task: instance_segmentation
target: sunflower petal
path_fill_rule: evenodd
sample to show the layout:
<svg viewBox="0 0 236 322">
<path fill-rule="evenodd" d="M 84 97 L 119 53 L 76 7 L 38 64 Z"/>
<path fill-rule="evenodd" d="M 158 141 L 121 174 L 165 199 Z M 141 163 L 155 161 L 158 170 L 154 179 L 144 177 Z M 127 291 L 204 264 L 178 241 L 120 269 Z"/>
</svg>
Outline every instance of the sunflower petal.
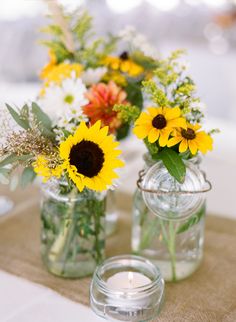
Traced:
<svg viewBox="0 0 236 322">
<path fill-rule="evenodd" d="M 158 140 L 159 135 L 160 131 L 155 128 L 151 128 L 153 129 L 149 132 L 148 137 L 148 141 L 151 143 L 153 143 Z"/>
<path fill-rule="evenodd" d="M 188 148 L 188 141 L 185 139 L 183 139 L 180 144 L 179 147 L 179 152 L 181 153 L 185 152 Z"/>
</svg>

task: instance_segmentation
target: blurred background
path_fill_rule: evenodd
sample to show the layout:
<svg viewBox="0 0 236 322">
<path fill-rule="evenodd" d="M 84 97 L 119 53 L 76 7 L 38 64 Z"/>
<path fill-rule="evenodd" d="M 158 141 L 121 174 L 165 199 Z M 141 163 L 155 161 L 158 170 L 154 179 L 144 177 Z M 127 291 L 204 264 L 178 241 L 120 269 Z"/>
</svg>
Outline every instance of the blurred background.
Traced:
<svg viewBox="0 0 236 322">
<path fill-rule="evenodd" d="M 204 166 L 209 178 L 213 182 L 214 189 L 209 195 L 209 211 L 212 213 L 236 218 L 234 203 L 234 196 L 236 176 L 236 0 L 59 0 L 60 3 L 72 9 L 79 5 L 89 8 L 90 14 L 94 16 L 94 25 L 98 34 L 102 34 L 111 31 L 117 32 L 128 25 L 134 25 L 138 32 L 144 33 L 151 43 L 163 56 L 171 50 L 179 48 L 187 48 L 189 56 L 190 71 L 197 84 L 200 96 L 207 106 L 207 126 L 221 128 L 221 134 L 216 135 L 214 152 L 208 154 Z M 39 39 L 44 37 L 39 30 L 47 21 L 47 5 L 41 0 L 6 0 L 0 2 L 0 104 L 7 102 L 18 105 L 35 98 L 40 88 L 38 77 L 39 71 L 47 61 L 47 50 L 39 45 Z M 128 179 L 123 188 L 130 192 L 134 189 L 136 177 L 135 175 L 140 167 L 141 159 L 137 152 L 130 163 L 130 167 L 132 162 L 132 180 Z M 123 142 L 131 154 L 130 142 Z"/>
</svg>

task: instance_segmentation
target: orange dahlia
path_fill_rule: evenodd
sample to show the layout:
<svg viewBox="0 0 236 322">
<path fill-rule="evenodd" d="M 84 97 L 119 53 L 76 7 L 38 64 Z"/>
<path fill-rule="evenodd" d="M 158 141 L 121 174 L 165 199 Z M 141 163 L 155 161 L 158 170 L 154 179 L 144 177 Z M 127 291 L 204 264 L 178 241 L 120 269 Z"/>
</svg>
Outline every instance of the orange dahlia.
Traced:
<svg viewBox="0 0 236 322">
<path fill-rule="evenodd" d="M 99 120 L 101 120 L 102 126 L 109 126 L 110 133 L 115 133 L 117 129 L 121 126 L 122 123 L 118 116 L 117 112 L 113 111 L 114 104 L 130 104 L 126 100 L 127 95 L 125 91 L 120 87 L 116 85 L 113 81 L 109 81 L 108 85 L 104 83 L 99 83 L 92 86 L 85 95 L 89 102 L 83 109 L 84 113 L 88 116 L 92 125 L 96 123 Z"/>
</svg>

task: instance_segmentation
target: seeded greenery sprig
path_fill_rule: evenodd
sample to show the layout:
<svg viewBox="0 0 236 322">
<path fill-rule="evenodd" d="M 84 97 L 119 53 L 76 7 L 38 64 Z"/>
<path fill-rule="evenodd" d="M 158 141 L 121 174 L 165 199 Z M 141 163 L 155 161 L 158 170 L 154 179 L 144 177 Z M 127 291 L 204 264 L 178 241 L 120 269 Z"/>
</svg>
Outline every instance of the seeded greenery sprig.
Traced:
<svg viewBox="0 0 236 322">
<path fill-rule="evenodd" d="M 13 108 L 9 105 L 6 105 L 10 114 L 19 127 L 17 131 L 13 129 L 12 132 L 8 132 L 5 138 L 5 142 L 0 146 L 0 173 L 5 179 L 9 179 L 12 173 L 17 167 L 24 167 L 20 182 L 22 186 L 25 186 L 35 178 L 35 174 L 32 165 L 38 156 L 43 155 L 46 157 L 49 168 L 54 168 L 59 162 L 58 149 L 55 143 L 55 135 L 52 129 L 52 123 L 48 116 L 43 112 L 37 104 L 33 102 L 31 106 L 25 105 L 20 109 Z"/>
</svg>

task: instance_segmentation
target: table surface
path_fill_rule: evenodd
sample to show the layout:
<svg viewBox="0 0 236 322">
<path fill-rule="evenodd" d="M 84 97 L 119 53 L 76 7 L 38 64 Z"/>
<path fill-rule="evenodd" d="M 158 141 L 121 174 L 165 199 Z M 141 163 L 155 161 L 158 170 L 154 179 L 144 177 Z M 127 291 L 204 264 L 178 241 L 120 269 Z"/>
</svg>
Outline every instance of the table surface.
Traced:
<svg viewBox="0 0 236 322">
<path fill-rule="evenodd" d="M 59 322 L 65 321 L 74 322 L 94 322 L 105 321 L 95 316 L 89 308 L 63 297 L 50 289 L 4 272 L 0 270 L 0 321 L 3 322 Z M 129 175 L 122 185 L 121 187 L 124 192 L 130 193 L 133 188 L 138 169 L 140 169 L 140 157 L 140 153 L 137 153 L 137 145 L 135 153 L 129 152 L 130 157 L 128 169 L 126 171 Z M 27 193 L 21 191 L 17 194 L 11 194 L 16 204 L 22 203 L 21 211 L 24 212 L 24 203 L 30 203 L 32 198 L 26 198 Z M 236 217 L 229 212 L 223 215 L 227 217 L 235 218 Z M 5 188 L 0 187 L 0 195 L 4 193 Z M 215 159 L 212 164 L 217 165 L 217 161 Z M 222 164 L 222 160 L 218 161 Z M 210 170 L 212 167 L 208 165 Z M 215 198 L 216 202 L 218 198 Z"/>
</svg>

